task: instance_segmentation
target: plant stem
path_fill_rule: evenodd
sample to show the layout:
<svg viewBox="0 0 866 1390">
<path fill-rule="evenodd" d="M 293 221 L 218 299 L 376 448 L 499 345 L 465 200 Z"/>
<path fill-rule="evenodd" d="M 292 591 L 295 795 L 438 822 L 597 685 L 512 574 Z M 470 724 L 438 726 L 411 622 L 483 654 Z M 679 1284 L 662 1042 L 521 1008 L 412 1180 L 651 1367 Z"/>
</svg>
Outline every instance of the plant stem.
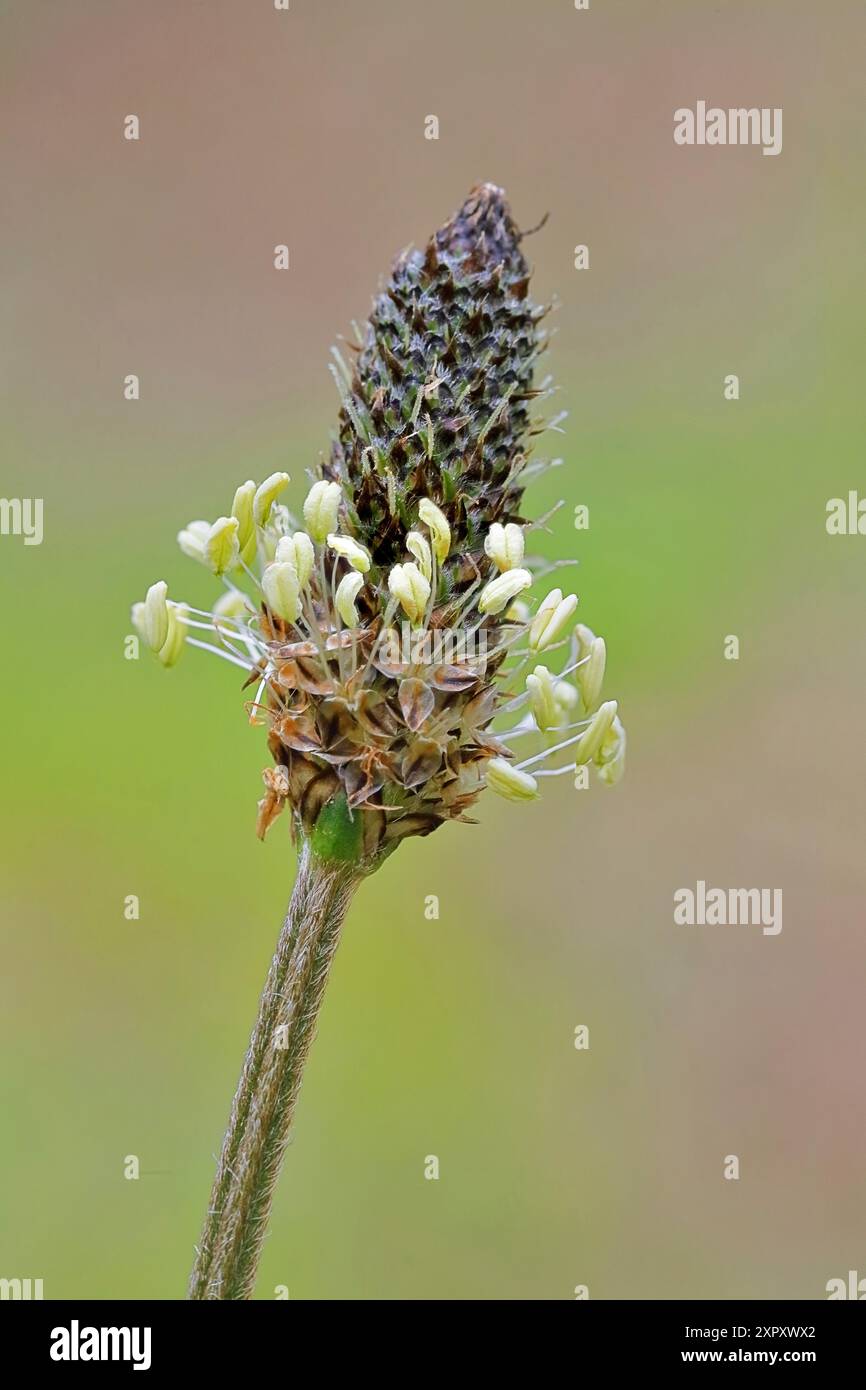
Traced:
<svg viewBox="0 0 866 1390">
<path fill-rule="evenodd" d="M 324 861 L 304 842 L 292 896 L 267 979 L 231 1111 L 187 1294 L 192 1300 L 239 1300 L 251 1297 L 271 1206 L 305 1065 L 314 1034 L 329 971 L 347 909 L 360 879 L 357 863 Z"/>
</svg>

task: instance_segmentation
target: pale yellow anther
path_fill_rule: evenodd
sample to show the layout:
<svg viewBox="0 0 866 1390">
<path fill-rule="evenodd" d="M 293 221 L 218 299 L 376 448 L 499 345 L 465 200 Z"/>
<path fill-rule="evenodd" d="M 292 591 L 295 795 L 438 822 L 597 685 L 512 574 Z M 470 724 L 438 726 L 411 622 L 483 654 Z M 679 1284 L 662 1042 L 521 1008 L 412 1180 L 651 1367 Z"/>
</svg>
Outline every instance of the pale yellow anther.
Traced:
<svg viewBox="0 0 866 1390">
<path fill-rule="evenodd" d="M 389 574 L 388 581 L 389 591 L 400 604 L 412 624 L 418 624 L 423 620 L 432 587 L 414 561 L 393 566 Z"/>
<path fill-rule="evenodd" d="M 328 547 L 336 554 L 347 560 L 353 568 L 362 574 L 367 573 L 371 566 L 371 558 L 369 552 L 353 538 L 335 533 L 329 533 L 326 538 Z"/>
<path fill-rule="evenodd" d="M 556 698 L 556 689 L 553 678 L 547 666 L 538 665 L 526 679 L 526 686 L 529 696 L 529 702 L 532 713 L 540 730 L 548 730 L 558 726 L 561 716 L 561 711 Z"/>
<path fill-rule="evenodd" d="M 577 596 L 572 594 L 564 597 L 559 589 L 554 589 L 543 600 L 530 627 L 528 642 L 531 650 L 540 651 L 554 644 L 561 636 L 577 607 L 578 601 Z"/>
<path fill-rule="evenodd" d="M 510 801 L 523 802 L 535 800 L 539 796 L 537 780 L 531 775 L 512 766 L 506 759 L 495 757 L 486 762 L 485 772 L 487 787 Z"/>
<path fill-rule="evenodd" d="M 300 587 L 304 588 L 308 582 L 313 569 L 315 554 L 313 542 L 306 532 L 298 531 L 291 536 L 282 536 L 277 543 L 274 557 L 277 562 L 294 564 L 297 573 Z"/>
<path fill-rule="evenodd" d="M 187 527 L 180 531 L 177 536 L 179 546 L 183 554 L 205 565 L 205 545 L 211 528 L 210 523 L 204 520 L 196 520 L 188 523 Z"/>
<path fill-rule="evenodd" d="M 510 621 L 522 624 L 528 624 L 531 614 L 531 610 L 528 604 L 522 600 L 516 600 L 505 612 L 504 617 Z"/>
<path fill-rule="evenodd" d="M 336 529 L 342 493 L 338 483 L 321 480 L 315 483 L 308 494 L 303 506 L 303 516 L 308 530 L 314 541 L 320 544 L 324 543 L 328 533 Z"/>
<path fill-rule="evenodd" d="M 266 603 L 272 613 L 287 622 L 294 623 L 298 618 L 300 611 L 300 588 L 298 575 L 293 563 L 285 562 L 274 562 L 265 568 L 262 579 L 262 587 Z"/>
<path fill-rule="evenodd" d="M 556 681 L 553 687 L 553 698 L 556 702 L 556 708 L 559 713 L 557 724 L 567 724 L 575 710 L 580 702 L 580 696 L 576 685 L 571 684 L 571 681 Z"/>
<path fill-rule="evenodd" d="M 212 608 L 214 619 L 228 621 L 241 622 L 250 617 L 253 611 L 249 600 L 244 593 L 237 589 L 229 589 L 217 599 Z"/>
<path fill-rule="evenodd" d="M 582 658 L 588 656 L 595 638 L 595 633 L 586 625 L 582 623 L 575 624 L 574 633 L 577 645 L 578 658 Z"/>
<path fill-rule="evenodd" d="M 355 602 L 364 582 L 363 576 L 360 572 L 352 571 L 344 576 L 337 587 L 335 595 L 335 604 L 338 612 L 344 624 L 349 628 L 354 628 L 359 623 L 359 617 Z"/>
<path fill-rule="evenodd" d="M 486 553 L 493 561 L 501 573 L 522 565 L 524 555 L 524 538 L 522 529 L 514 523 L 501 524 L 497 522 L 492 524 L 485 539 L 484 548 Z"/>
<path fill-rule="evenodd" d="M 238 536 L 239 524 L 237 518 L 225 516 L 217 519 L 210 528 L 204 544 L 204 554 L 205 562 L 216 575 L 220 576 L 237 567 L 240 559 Z"/>
<path fill-rule="evenodd" d="M 602 745 L 612 725 L 617 713 L 617 701 L 607 701 L 601 705 L 577 745 L 575 755 L 576 765 L 580 766 L 592 760 Z"/>
<path fill-rule="evenodd" d="M 509 605 L 518 593 L 532 585 L 532 576 L 527 570 L 519 568 L 506 571 L 487 583 L 481 591 L 478 601 L 478 610 L 483 614 L 498 614 Z"/>
<path fill-rule="evenodd" d="M 545 628 L 557 606 L 562 600 L 562 591 L 557 588 L 548 593 L 542 601 L 530 626 L 529 641 L 530 649 L 539 650 L 539 640 L 543 634 Z"/>
<path fill-rule="evenodd" d="M 257 484 L 252 480 L 248 480 L 236 489 L 230 514 L 238 520 L 238 542 L 241 556 L 246 563 L 250 562 L 255 553 L 256 536 L 253 510 Z"/>
<path fill-rule="evenodd" d="M 609 730 L 595 756 L 595 761 L 598 767 L 598 778 L 607 785 L 615 785 L 621 780 L 625 768 L 626 746 L 626 732 L 618 716 L 613 721 Z"/>
<path fill-rule="evenodd" d="M 420 521 L 427 526 L 431 534 L 433 552 L 441 565 L 449 552 L 451 541 L 451 533 L 450 526 L 445 516 L 438 506 L 429 498 L 424 498 L 420 503 L 418 512 Z"/>
<path fill-rule="evenodd" d="M 168 629 L 166 639 L 158 653 L 158 660 L 167 668 L 175 665 L 181 656 L 185 644 L 187 632 L 187 625 L 185 621 L 187 610 L 182 606 L 170 604 L 168 610 Z"/>
<path fill-rule="evenodd" d="M 151 650 L 158 653 L 167 639 L 169 627 L 169 612 L 166 599 L 167 593 L 167 585 L 165 581 L 158 581 L 148 589 L 144 603 L 142 618 L 145 641 Z"/>
<path fill-rule="evenodd" d="M 576 672 L 576 680 L 581 693 L 586 714 L 592 714 L 598 706 L 600 700 L 606 666 L 606 647 L 603 637 L 593 637 L 585 664 L 579 666 Z"/>
<path fill-rule="evenodd" d="M 432 573 L 432 554 L 430 546 L 426 538 L 419 531 L 410 531 L 406 537 L 406 547 L 417 563 L 419 568 L 426 579 L 430 580 Z"/>
<path fill-rule="evenodd" d="M 273 504 L 278 496 L 289 483 L 289 474 L 280 471 L 272 474 L 256 489 L 253 499 L 253 518 L 255 525 L 260 527 L 265 525 L 270 515 Z"/>
</svg>

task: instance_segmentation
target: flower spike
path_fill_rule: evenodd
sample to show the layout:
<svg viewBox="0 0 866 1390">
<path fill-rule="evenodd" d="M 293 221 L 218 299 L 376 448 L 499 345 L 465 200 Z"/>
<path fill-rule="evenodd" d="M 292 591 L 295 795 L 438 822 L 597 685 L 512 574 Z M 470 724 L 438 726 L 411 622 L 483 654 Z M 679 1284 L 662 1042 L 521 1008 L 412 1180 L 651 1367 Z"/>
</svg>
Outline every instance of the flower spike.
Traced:
<svg viewBox="0 0 866 1390">
<path fill-rule="evenodd" d="M 341 410 L 331 445 L 303 502 L 303 531 L 281 500 L 289 475 L 277 471 L 263 482 L 241 481 L 227 517 L 188 523 L 178 544 L 218 579 L 210 609 L 175 603 L 161 580 L 131 609 L 134 628 L 164 667 L 174 667 L 187 645 L 211 654 L 243 690 L 249 723 L 263 729 L 269 757 L 254 823 L 262 838 L 284 811 L 299 847 L 298 877 L 240 1080 L 189 1288 L 191 1299 L 250 1298 L 279 1159 L 286 1145 L 304 1062 L 343 918 L 354 890 L 405 838 L 428 835 L 450 821 L 466 823 L 486 790 L 514 804 L 537 801 L 541 782 L 592 762 L 603 785 L 614 786 L 624 774 L 626 738 L 614 699 L 600 703 L 607 655 L 603 640 L 574 620 L 577 597 L 554 588 L 537 608 L 521 597 L 550 565 L 525 552 L 524 485 L 547 465 L 526 461 L 545 422 L 532 412 L 548 390 L 533 387 L 535 363 L 546 345 L 545 310 L 532 302 L 523 240 L 501 188 L 482 183 L 422 247 L 399 256 L 363 330 L 357 330 L 351 364 L 333 350 Z"/>
<path fill-rule="evenodd" d="M 162 580 L 132 609 L 135 629 L 164 665 L 174 665 L 186 645 L 214 653 L 254 688 L 253 722 L 266 726 L 272 764 L 257 822 L 261 834 L 288 807 L 294 835 L 313 841 L 336 806 L 346 803 L 367 865 L 375 863 L 406 835 L 428 834 L 449 820 L 464 820 L 485 787 L 513 802 L 536 800 L 542 780 L 592 762 L 603 784 L 614 785 L 623 774 L 626 740 L 616 701 L 603 701 L 606 642 L 575 619 L 578 598 L 555 587 L 537 605 L 528 596 L 541 559 L 525 553 L 530 530 L 523 516 L 524 464 L 540 426 L 530 412 L 535 361 L 545 342 L 541 311 L 532 303 L 521 237 L 500 188 L 481 184 L 421 250 L 402 255 L 375 304 L 352 363 L 334 353 L 342 407 L 332 449 L 302 501 L 304 529 L 299 530 L 282 500 L 289 474 L 239 482 L 228 516 L 190 522 L 177 536 L 182 550 L 222 580 L 209 612 L 173 603 Z"/>
</svg>

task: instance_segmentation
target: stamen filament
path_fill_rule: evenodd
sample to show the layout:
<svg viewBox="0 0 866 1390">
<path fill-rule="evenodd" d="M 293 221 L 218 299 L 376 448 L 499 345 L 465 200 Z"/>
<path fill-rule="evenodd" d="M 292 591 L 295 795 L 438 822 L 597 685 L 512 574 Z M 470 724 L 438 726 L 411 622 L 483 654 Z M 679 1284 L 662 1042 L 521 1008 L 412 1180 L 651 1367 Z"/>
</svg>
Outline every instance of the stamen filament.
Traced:
<svg viewBox="0 0 866 1390">
<path fill-rule="evenodd" d="M 213 645 L 188 636 L 187 644 L 212 653 L 231 663 L 248 673 L 254 663 L 241 661 L 236 656 Z"/>
<path fill-rule="evenodd" d="M 520 763 L 515 765 L 517 770 L 521 771 L 541 760 L 579 742 L 583 735 L 577 734 L 562 742 L 545 749 Z M 580 722 L 586 726 L 591 722 L 591 718 Z"/>
</svg>

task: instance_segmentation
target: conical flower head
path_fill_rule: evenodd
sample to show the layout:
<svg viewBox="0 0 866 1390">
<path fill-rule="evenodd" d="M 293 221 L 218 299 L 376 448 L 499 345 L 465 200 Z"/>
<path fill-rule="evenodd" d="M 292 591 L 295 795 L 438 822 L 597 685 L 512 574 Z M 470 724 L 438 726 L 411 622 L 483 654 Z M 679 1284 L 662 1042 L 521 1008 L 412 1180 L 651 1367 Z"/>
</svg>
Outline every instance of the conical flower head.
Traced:
<svg viewBox="0 0 866 1390">
<path fill-rule="evenodd" d="M 343 406 L 326 476 L 342 483 L 348 503 L 350 527 L 381 566 L 403 559 L 406 532 L 415 524 L 421 499 L 432 498 L 448 519 L 452 537 L 451 555 L 445 571 L 450 588 L 461 584 L 473 570 L 466 557 L 478 560 L 489 525 L 518 519 L 533 367 L 545 338 L 537 323 L 543 313 L 528 298 L 529 270 L 521 249 L 521 238 L 502 190 L 490 183 L 474 188 L 457 213 L 431 237 L 424 251 L 407 251 L 398 258 L 386 287 L 376 299 L 350 381 L 342 379 Z"/>
<path fill-rule="evenodd" d="M 601 781 L 613 786 L 623 775 L 626 741 L 614 701 L 601 702 L 606 646 L 583 624 L 573 627 L 577 597 L 557 589 L 533 594 L 542 561 L 524 552 L 527 527 L 519 516 L 527 437 L 541 429 L 529 416 L 534 362 L 543 345 L 518 233 L 501 190 L 485 183 L 420 251 L 402 255 L 374 309 L 352 374 L 335 353 L 344 402 L 332 455 L 303 502 L 303 530 L 278 498 L 289 480 L 283 472 L 239 487 L 229 516 L 190 523 L 178 538 L 185 553 L 210 569 L 228 590 L 210 612 L 174 604 L 162 582 L 132 611 L 136 627 L 164 664 L 173 665 L 186 644 L 212 651 L 245 673 L 251 723 L 265 725 L 273 766 L 266 769 L 257 825 L 262 836 L 284 808 L 289 810 L 294 833 L 310 841 L 315 852 L 372 868 L 406 836 L 427 834 L 449 820 L 464 820 L 486 786 L 512 802 L 531 803 L 539 796 L 539 779 L 596 767 Z"/>
</svg>

